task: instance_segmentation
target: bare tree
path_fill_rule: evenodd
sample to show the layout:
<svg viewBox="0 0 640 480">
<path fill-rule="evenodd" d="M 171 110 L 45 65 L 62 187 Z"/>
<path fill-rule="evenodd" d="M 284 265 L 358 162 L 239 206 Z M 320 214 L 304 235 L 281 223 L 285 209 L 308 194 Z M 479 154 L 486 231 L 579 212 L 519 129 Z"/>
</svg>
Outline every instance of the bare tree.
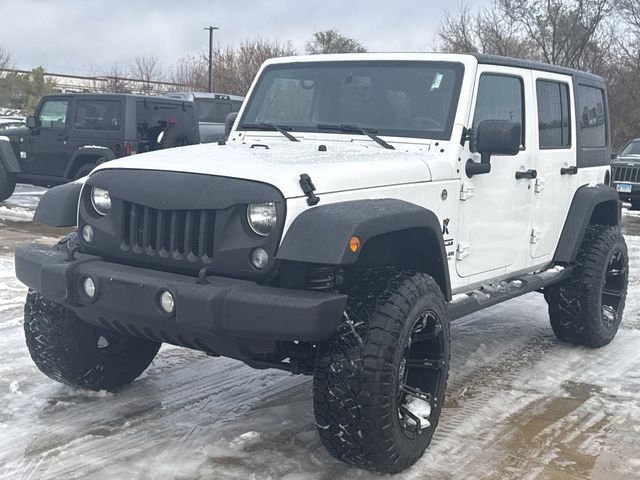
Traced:
<svg viewBox="0 0 640 480">
<path fill-rule="evenodd" d="M 611 38 L 605 20 L 613 12 L 617 0 L 493 0 L 492 6 L 473 14 L 469 7 L 463 6 L 456 15 L 447 15 L 439 30 L 441 49 L 451 52 L 478 52 L 528 58 L 570 67 L 595 70 L 603 58 L 602 48 Z"/>
<path fill-rule="evenodd" d="M 143 82 L 143 89 L 144 93 L 149 94 L 153 91 L 153 86 L 151 82 L 160 80 L 162 75 L 160 63 L 157 56 L 153 54 L 140 56 L 135 56 L 132 74 L 134 78 Z"/>
<path fill-rule="evenodd" d="M 240 95 L 245 95 L 263 62 L 270 58 L 295 55 L 295 50 L 290 42 L 283 43 L 258 38 L 244 41 L 237 47 L 229 46 L 215 49 L 213 53 L 213 85 L 216 92 Z M 206 90 L 208 83 L 208 57 L 204 53 L 197 57 L 182 57 L 172 68 L 171 78 L 173 82 L 188 85 L 195 90 Z"/>
<path fill-rule="evenodd" d="M 323 54 L 346 53 L 360 53 L 367 52 L 367 48 L 360 42 L 352 38 L 343 35 L 334 29 L 323 31 L 315 32 L 311 40 L 305 42 L 305 51 L 309 54 Z"/>
<path fill-rule="evenodd" d="M 185 56 L 178 59 L 177 63 L 172 67 L 170 75 L 171 82 L 178 84 L 186 85 L 193 90 L 206 90 L 208 86 L 208 69 L 207 60 L 202 56 L 197 57 L 193 56 Z"/>
<path fill-rule="evenodd" d="M 7 48 L 1 45 L 0 46 L 0 71 L 10 67 L 11 65 L 11 57 L 10 53 Z"/>
</svg>

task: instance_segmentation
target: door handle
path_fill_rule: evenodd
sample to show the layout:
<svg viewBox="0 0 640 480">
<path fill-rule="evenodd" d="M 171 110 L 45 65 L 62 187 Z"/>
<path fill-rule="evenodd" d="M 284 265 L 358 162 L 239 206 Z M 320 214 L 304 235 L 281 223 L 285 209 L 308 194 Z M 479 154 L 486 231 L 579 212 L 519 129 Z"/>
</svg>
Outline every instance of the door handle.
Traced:
<svg viewBox="0 0 640 480">
<path fill-rule="evenodd" d="M 533 179 L 537 178 L 537 170 L 533 169 L 528 169 L 530 170 L 522 171 L 518 171 L 515 173 L 515 177 L 517 180 L 522 179 Z"/>
<path fill-rule="evenodd" d="M 58 134 L 57 139 L 60 141 L 66 141 L 68 138 L 66 134 Z"/>
<path fill-rule="evenodd" d="M 564 168 L 566 167 L 561 168 L 561 175 L 576 175 L 578 172 L 578 167 L 576 166 L 572 166 Z"/>
</svg>

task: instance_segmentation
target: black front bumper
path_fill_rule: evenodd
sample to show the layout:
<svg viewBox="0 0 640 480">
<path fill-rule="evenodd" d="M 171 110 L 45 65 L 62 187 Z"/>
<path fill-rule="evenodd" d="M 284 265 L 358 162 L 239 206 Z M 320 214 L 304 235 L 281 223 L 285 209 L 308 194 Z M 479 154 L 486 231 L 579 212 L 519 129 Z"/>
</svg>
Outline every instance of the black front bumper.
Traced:
<svg viewBox="0 0 640 480">
<path fill-rule="evenodd" d="M 211 338 L 219 338 L 214 344 L 224 344 L 219 340 L 224 338 L 291 341 L 320 341 L 328 339 L 336 332 L 347 303 L 346 295 L 320 293 L 263 286 L 250 281 L 209 276 L 206 284 L 198 284 L 194 277 L 103 261 L 101 257 L 77 253 L 74 260 L 68 261 L 66 253 L 40 245 L 32 245 L 19 249 L 16 253 L 15 269 L 18 279 L 47 299 L 72 309 L 82 320 L 101 326 L 112 327 L 132 333 L 165 341 L 182 337 L 192 340 L 172 342 L 207 350 Z M 164 290 L 171 292 L 175 300 L 175 312 L 167 315 L 159 306 L 159 297 Z M 96 295 L 92 300 L 83 293 L 81 283 L 90 276 L 96 284 Z"/>
</svg>

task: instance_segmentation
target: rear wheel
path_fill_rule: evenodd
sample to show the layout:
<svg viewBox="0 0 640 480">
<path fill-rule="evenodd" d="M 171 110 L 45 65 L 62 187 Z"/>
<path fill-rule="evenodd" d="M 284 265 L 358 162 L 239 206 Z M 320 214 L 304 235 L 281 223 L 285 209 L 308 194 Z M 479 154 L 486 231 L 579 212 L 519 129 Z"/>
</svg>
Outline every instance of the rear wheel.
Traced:
<svg viewBox="0 0 640 480">
<path fill-rule="evenodd" d="M 554 332 L 559 339 L 569 343 L 591 347 L 601 347 L 611 342 L 616 334 L 622 319 L 626 299 L 628 278 L 628 256 L 626 244 L 619 227 L 599 225 L 589 226 L 579 252 L 577 260 L 578 264 L 573 274 L 567 279 L 545 289 L 545 295 L 549 308 L 550 321 Z"/>
<path fill-rule="evenodd" d="M 15 175 L 8 172 L 6 167 L 0 158 L 0 201 L 3 201 L 7 199 L 14 193 L 16 184 L 16 180 Z"/>
<path fill-rule="evenodd" d="M 428 275 L 393 271 L 371 271 L 365 275 L 351 293 L 344 324 L 334 339 L 319 346 L 314 377 L 314 403 L 316 422 L 323 444 L 334 457 L 355 466 L 381 472 L 396 473 L 406 469 L 422 456 L 435 431 L 444 399 L 449 365 L 450 337 L 444 297 L 436 282 Z"/>
</svg>

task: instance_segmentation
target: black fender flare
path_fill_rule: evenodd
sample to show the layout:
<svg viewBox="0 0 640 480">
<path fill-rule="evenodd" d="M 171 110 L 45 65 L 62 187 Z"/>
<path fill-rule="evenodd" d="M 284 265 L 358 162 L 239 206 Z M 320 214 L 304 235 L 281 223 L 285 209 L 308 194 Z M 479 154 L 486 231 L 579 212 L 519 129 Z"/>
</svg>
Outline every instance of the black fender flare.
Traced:
<svg viewBox="0 0 640 480">
<path fill-rule="evenodd" d="M 55 227 L 72 227 L 77 225 L 77 216 L 79 199 L 83 184 L 79 182 L 73 182 L 51 188 L 44 194 L 36 209 L 34 217 L 34 222 Z"/>
<path fill-rule="evenodd" d="M 21 169 L 19 163 L 12 146 L 9 138 L 5 136 L 0 136 L 0 161 L 2 161 L 6 168 L 8 172 L 14 174 L 21 173 Z"/>
<path fill-rule="evenodd" d="M 331 265 L 346 265 L 356 263 L 369 240 L 386 234 L 416 229 L 424 231 L 430 241 L 425 247 L 436 251 L 431 253 L 437 260 L 437 271 L 431 273 L 441 286 L 447 299 L 451 299 L 451 288 L 447 258 L 442 233 L 442 227 L 438 218 L 432 211 L 412 203 L 395 199 L 373 199 L 341 202 L 315 207 L 307 210 L 295 218 L 285 235 L 276 256 L 278 260 Z M 356 252 L 349 250 L 349 241 L 352 236 L 360 237 L 362 248 Z"/>
<path fill-rule="evenodd" d="M 105 159 L 103 161 L 109 161 L 115 159 L 116 157 L 115 153 L 108 147 L 96 146 L 82 146 L 75 151 L 70 160 L 64 175 L 67 178 L 72 178 L 71 176 L 78 166 L 79 158 L 82 156 L 92 156 Z"/>
<path fill-rule="evenodd" d="M 618 193 L 607 184 L 585 185 L 577 189 L 571 204 L 558 244 L 554 256 L 554 263 L 568 263 L 574 261 L 577 257 L 580 247 L 588 226 L 591 223 L 615 226 L 619 225 L 621 212 Z"/>
</svg>

